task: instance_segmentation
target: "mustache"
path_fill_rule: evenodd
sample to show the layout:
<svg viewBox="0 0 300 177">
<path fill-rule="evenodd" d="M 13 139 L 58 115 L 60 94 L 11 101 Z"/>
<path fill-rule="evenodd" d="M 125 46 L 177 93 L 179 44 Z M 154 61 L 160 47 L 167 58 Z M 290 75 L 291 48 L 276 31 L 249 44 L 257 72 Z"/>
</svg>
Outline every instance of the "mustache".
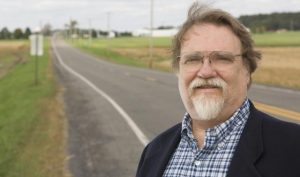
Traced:
<svg viewBox="0 0 300 177">
<path fill-rule="evenodd" d="M 226 89 L 226 85 L 225 81 L 219 78 L 205 79 L 197 78 L 193 80 L 190 84 L 188 90 L 189 88 L 189 93 L 192 94 L 194 89 L 196 88 L 203 87 L 203 88 L 206 87 L 214 87 L 224 89 L 222 90 Z"/>
</svg>

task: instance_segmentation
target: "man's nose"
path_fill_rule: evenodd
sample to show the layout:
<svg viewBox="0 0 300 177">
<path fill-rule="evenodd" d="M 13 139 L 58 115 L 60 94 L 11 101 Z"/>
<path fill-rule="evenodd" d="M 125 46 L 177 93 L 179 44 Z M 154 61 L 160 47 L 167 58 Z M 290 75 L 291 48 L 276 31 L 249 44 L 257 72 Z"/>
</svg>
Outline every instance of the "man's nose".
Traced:
<svg viewBox="0 0 300 177">
<path fill-rule="evenodd" d="M 216 76 L 217 74 L 217 73 L 211 62 L 209 58 L 205 58 L 203 61 L 203 62 L 197 73 L 197 77 L 198 76 L 202 78 L 211 78 Z"/>
</svg>

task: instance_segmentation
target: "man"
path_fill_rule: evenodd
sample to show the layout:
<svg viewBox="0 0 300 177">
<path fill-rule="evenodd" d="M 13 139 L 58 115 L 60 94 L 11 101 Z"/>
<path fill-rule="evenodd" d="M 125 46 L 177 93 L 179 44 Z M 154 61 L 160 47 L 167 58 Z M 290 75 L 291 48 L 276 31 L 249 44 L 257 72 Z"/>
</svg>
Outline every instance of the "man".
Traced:
<svg viewBox="0 0 300 177">
<path fill-rule="evenodd" d="M 253 42 L 247 29 L 229 14 L 221 10 L 213 9 L 194 3 L 189 10 L 188 17 L 173 41 L 173 66 L 177 75 L 180 94 L 187 112 L 184 117 L 182 123 L 175 126 L 160 135 L 147 145 L 141 157 L 137 172 L 137 177 L 179 177 L 184 176 L 197 177 L 300 177 L 300 125 L 289 123 L 278 120 L 257 110 L 246 96 L 251 83 L 251 75 L 255 70 L 261 55 L 253 49 Z"/>
</svg>

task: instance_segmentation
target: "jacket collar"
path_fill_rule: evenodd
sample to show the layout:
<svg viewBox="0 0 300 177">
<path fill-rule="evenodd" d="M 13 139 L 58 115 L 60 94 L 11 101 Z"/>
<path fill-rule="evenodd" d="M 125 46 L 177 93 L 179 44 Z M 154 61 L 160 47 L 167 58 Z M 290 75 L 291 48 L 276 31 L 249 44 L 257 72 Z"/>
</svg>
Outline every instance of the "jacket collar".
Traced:
<svg viewBox="0 0 300 177">
<path fill-rule="evenodd" d="M 240 139 L 233 157 L 227 176 L 230 177 L 235 177 L 239 176 L 248 177 L 260 177 L 260 175 L 256 169 L 255 166 L 256 161 L 257 161 L 263 152 L 263 148 L 262 127 L 262 120 L 259 115 L 259 111 L 256 110 L 252 103 L 250 103 L 250 114 L 247 122 Z"/>
</svg>

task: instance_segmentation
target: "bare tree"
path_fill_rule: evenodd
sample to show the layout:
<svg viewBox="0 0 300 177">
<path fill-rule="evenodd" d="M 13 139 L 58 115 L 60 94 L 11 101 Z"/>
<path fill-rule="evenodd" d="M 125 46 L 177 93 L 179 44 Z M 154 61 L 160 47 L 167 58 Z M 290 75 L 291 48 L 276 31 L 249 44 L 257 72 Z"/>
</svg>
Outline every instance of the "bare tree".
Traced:
<svg viewBox="0 0 300 177">
<path fill-rule="evenodd" d="M 48 23 L 44 25 L 42 29 L 42 34 L 46 36 L 50 36 L 51 34 L 52 27 L 51 24 Z"/>
<path fill-rule="evenodd" d="M 74 37 L 78 35 L 77 32 L 77 28 L 78 22 L 76 20 L 72 20 L 72 18 L 69 23 L 70 24 L 66 24 L 66 28 L 67 26 L 69 30 L 69 35 L 72 37 Z"/>
</svg>

